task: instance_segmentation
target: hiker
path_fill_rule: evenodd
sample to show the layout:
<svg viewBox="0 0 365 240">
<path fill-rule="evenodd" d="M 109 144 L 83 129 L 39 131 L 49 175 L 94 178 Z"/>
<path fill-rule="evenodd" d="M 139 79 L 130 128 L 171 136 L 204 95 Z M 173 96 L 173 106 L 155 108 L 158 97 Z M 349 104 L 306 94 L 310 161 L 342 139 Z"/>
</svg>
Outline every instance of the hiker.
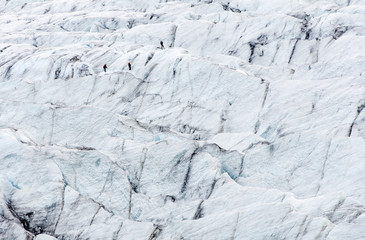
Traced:
<svg viewBox="0 0 365 240">
<path fill-rule="evenodd" d="M 161 49 L 165 49 L 164 44 L 163 46 L 163 41 L 160 41 Z"/>
<path fill-rule="evenodd" d="M 106 64 L 105 63 L 103 67 L 104 71 L 105 73 L 107 68 Z"/>
<path fill-rule="evenodd" d="M 131 69 L 131 64 L 132 63 L 128 62 L 128 67 L 130 71 Z"/>
</svg>

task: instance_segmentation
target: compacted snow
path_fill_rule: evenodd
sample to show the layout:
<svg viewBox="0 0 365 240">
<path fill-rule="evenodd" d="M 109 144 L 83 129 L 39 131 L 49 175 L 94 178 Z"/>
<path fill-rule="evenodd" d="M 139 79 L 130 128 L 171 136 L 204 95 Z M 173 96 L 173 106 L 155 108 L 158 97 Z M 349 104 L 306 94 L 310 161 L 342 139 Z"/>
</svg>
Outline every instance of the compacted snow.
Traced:
<svg viewBox="0 0 365 240">
<path fill-rule="evenodd" d="M 86 0 L 2 0 L 0 7 L 0 238 L 45 240 L 60 239 L 194 239 L 198 240 L 227 239 L 365 239 L 365 46 L 365 0 L 207 0 L 203 1 L 115 0 L 106 1 Z"/>
</svg>

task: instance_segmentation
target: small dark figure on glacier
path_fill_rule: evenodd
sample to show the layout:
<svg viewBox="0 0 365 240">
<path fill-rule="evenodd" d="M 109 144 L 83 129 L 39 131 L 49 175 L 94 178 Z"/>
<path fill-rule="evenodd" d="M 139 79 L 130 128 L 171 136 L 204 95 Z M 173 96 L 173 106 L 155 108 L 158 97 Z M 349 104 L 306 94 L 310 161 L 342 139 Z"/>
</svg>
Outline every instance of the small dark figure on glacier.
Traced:
<svg viewBox="0 0 365 240">
<path fill-rule="evenodd" d="M 165 49 L 163 42 L 164 41 L 160 41 L 161 49 Z"/>
<path fill-rule="evenodd" d="M 128 67 L 130 71 L 131 69 L 131 64 L 132 63 L 128 62 Z"/>
<path fill-rule="evenodd" d="M 103 67 L 104 71 L 105 73 L 107 68 L 106 64 L 105 63 Z"/>
</svg>

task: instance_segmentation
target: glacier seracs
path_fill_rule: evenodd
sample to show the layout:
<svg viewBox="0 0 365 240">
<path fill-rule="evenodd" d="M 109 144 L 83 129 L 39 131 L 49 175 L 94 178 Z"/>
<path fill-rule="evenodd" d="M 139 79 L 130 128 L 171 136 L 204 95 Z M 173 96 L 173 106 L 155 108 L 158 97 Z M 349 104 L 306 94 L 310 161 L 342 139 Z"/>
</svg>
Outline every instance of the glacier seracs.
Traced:
<svg viewBox="0 0 365 240">
<path fill-rule="evenodd" d="M 365 239 L 365 190 L 363 186 L 365 165 L 365 82 L 365 0 L 274 0 L 219 0 L 149 1 L 115 0 L 102 1 L 8 0 L 0 3 L 0 229 L 0 239 L 197 239 Z M 165 49 L 160 49 L 160 41 L 164 41 Z M 105 63 L 108 67 L 105 73 L 102 67 Z M 133 67 L 128 71 L 128 61 Z"/>
</svg>

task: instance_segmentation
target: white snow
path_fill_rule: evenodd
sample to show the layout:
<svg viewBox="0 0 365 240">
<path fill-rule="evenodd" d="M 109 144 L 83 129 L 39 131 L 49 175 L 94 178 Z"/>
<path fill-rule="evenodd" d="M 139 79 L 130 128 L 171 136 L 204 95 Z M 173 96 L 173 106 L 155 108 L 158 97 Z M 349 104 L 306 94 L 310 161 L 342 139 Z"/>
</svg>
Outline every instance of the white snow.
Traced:
<svg viewBox="0 0 365 240">
<path fill-rule="evenodd" d="M 365 176 L 365 110 L 365 0 L 277 0 L 273 1 L 249 0 L 103 1 L 7 0 L 0 2 L 0 239 L 198 239 L 365 239 Z M 161 50 L 160 40 L 166 48 Z M 128 70 L 129 61 L 133 69 Z"/>
</svg>

